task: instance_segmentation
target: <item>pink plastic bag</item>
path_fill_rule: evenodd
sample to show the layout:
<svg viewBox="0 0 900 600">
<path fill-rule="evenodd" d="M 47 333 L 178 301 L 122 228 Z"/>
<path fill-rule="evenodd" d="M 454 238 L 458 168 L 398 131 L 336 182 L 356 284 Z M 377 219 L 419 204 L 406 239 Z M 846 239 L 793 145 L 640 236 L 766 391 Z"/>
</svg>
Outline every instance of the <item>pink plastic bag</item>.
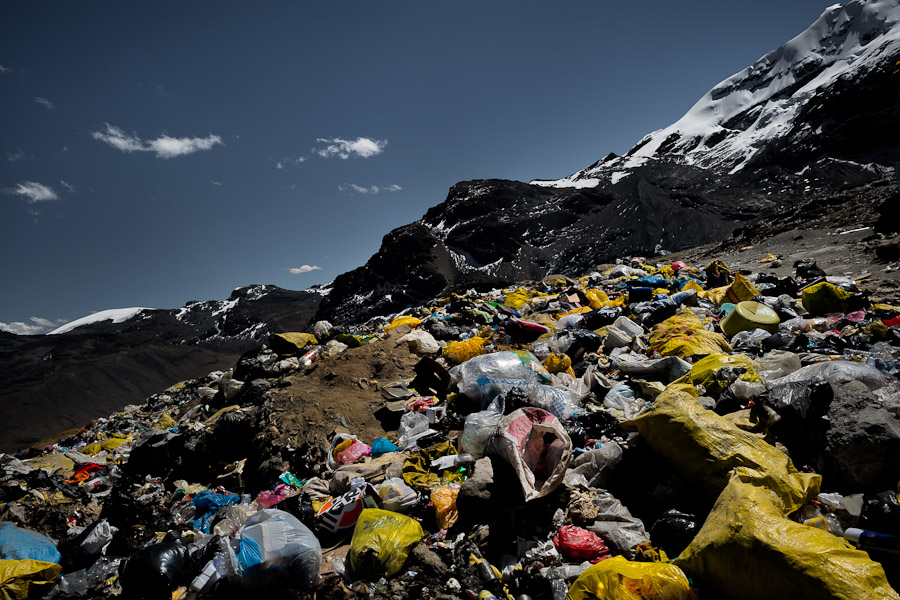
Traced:
<svg viewBox="0 0 900 600">
<path fill-rule="evenodd" d="M 371 455 L 371 448 L 367 445 L 356 440 L 348 440 L 338 445 L 335 449 L 334 455 L 337 462 L 341 465 L 353 463 L 360 458 Z M 347 447 L 342 447 L 345 443 Z"/>
</svg>

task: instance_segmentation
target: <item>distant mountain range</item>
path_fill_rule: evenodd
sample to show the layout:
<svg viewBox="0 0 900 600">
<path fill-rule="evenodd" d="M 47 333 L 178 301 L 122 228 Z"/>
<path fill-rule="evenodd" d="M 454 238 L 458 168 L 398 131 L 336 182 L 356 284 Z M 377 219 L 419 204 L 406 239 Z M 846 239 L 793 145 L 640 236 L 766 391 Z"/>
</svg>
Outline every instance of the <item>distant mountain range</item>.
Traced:
<svg viewBox="0 0 900 600">
<path fill-rule="evenodd" d="M 213 370 L 230 368 L 241 353 L 264 342 L 271 331 L 291 331 L 304 329 L 320 303 L 321 297 L 317 292 L 285 290 L 271 285 L 255 285 L 236 289 L 226 301 L 190 302 L 180 309 L 168 310 L 135 308 L 104 311 L 67 324 L 50 335 L 24 336 L 0 332 L 0 452 L 20 449 L 68 428 L 81 426 L 93 418 L 120 410 L 125 405 L 143 402 L 147 396 L 183 379 L 199 377 Z"/>
<path fill-rule="evenodd" d="M 138 401 L 178 380 L 232 365 L 236 355 L 262 342 L 270 331 L 301 330 L 314 318 L 347 325 L 390 314 L 458 289 L 500 287 L 552 273 L 581 273 L 618 256 L 657 254 L 746 234 L 808 225 L 823 214 L 843 211 L 845 219 L 861 219 L 877 205 L 900 202 L 892 164 L 900 158 L 900 83 L 894 73 L 900 60 L 900 4 L 895 0 L 855 0 L 830 7 L 803 33 L 711 89 L 676 123 L 647 135 L 622 157 L 612 154 L 563 179 L 528 183 L 498 180 L 462 181 L 451 188 L 445 201 L 427 211 L 422 219 L 387 233 L 378 252 L 362 266 L 338 277 L 326 288 L 298 293 L 269 286 L 240 287 L 227 301 L 194 302 L 175 310 L 127 309 L 89 316 L 48 336 L 17 336 L 0 332 L 0 451 L 22 447 L 50 434 Z"/>
</svg>

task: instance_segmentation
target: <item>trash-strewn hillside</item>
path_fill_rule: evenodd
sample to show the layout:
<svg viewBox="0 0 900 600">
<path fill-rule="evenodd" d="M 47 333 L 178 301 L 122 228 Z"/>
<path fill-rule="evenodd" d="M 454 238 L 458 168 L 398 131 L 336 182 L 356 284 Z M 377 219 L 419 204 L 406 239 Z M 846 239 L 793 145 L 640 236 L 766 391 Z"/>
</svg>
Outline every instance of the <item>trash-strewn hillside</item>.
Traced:
<svg viewBox="0 0 900 600">
<path fill-rule="evenodd" d="M 351 329 L 319 321 L 307 331 L 272 334 L 266 344 L 244 354 L 230 370 L 179 383 L 45 448 L 0 456 L 0 597 L 207 598 L 253 597 L 586 599 L 591 598 L 897 598 L 900 464 L 893 458 L 900 446 L 900 291 L 892 241 L 866 226 L 797 230 L 654 258 L 627 257 L 572 278 L 560 274 L 494 291 L 455 294 Z"/>
</svg>

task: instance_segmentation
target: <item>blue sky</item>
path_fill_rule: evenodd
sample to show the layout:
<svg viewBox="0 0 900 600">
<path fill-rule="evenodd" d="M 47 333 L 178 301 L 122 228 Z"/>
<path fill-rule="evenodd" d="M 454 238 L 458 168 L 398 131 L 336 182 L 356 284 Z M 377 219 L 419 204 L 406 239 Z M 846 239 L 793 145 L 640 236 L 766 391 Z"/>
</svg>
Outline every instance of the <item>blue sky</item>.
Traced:
<svg viewBox="0 0 900 600">
<path fill-rule="evenodd" d="M 224 299 L 236 287 L 260 282 L 300 290 L 363 264 L 391 228 L 419 219 L 457 181 L 482 178 L 532 179 L 565 177 L 611 152 L 624 153 L 645 134 L 674 122 L 713 86 L 808 27 L 831 2 L 767 0 L 733 3 L 705 1 L 583 2 L 493 2 L 445 2 L 4 2 L 0 17 L 0 329 L 36 333 L 98 310 L 132 306 L 175 308 L 190 300 Z"/>
</svg>

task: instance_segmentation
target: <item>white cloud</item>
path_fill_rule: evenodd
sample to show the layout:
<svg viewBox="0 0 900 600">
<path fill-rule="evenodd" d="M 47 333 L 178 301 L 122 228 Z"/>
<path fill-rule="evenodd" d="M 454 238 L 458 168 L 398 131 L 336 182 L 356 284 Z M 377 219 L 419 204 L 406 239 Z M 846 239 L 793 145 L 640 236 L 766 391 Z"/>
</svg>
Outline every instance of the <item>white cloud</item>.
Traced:
<svg viewBox="0 0 900 600">
<path fill-rule="evenodd" d="M 325 144 L 325 146 L 320 148 L 314 148 L 313 152 L 324 158 L 337 157 L 342 159 L 346 159 L 355 156 L 365 158 L 379 154 L 383 151 L 387 144 L 387 140 L 376 140 L 360 137 L 355 140 L 347 140 L 339 138 L 321 138 L 317 139 L 317 144 Z"/>
<path fill-rule="evenodd" d="M 224 184 L 223 183 L 218 181 L 212 180 L 210 180 L 210 183 L 215 186 L 220 187 Z"/>
<path fill-rule="evenodd" d="M 12 72 L 12 69 L 6 67 L 2 65 L 0 65 L 0 74 L 6 74 Z"/>
<path fill-rule="evenodd" d="M 306 161 L 306 156 L 299 156 L 295 158 L 291 157 L 283 157 L 276 162 L 275 168 L 281 170 L 287 165 L 291 164 L 298 165 Z"/>
<path fill-rule="evenodd" d="M 20 149 L 15 150 L 17 151 L 11 152 L 7 152 L 6 157 L 9 162 L 17 162 L 23 160 L 29 160 L 34 157 Z"/>
<path fill-rule="evenodd" d="M 144 152 L 150 151 L 156 153 L 157 157 L 166 159 L 191 154 L 203 150 L 208 150 L 218 144 L 222 144 L 221 136 L 215 135 L 210 135 L 204 138 L 176 138 L 164 135 L 152 140 L 144 140 L 133 134 L 129 135 L 119 128 L 107 123 L 104 131 L 95 131 L 90 133 L 92 137 L 126 153 L 139 151 Z"/>
<path fill-rule="evenodd" d="M 280 170 L 284 168 L 284 165 L 282 161 L 278 161 L 275 166 L 276 169 Z"/>
<path fill-rule="evenodd" d="M 223 143 L 221 139 L 218 135 L 211 135 L 205 138 L 173 138 L 165 135 L 153 140 L 148 141 L 149 148 L 156 152 L 157 156 L 161 158 L 170 158 L 194 153 L 203 150 L 210 150 L 214 145 Z"/>
<path fill-rule="evenodd" d="M 304 264 L 299 267 L 290 268 L 289 271 L 293 274 L 302 274 L 314 271 L 322 270 L 322 267 L 318 266 Z"/>
<path fill-rule="evenodd" d="M 69 183 L 64 180 L 60 180 L 60 184 L 64 187 L 71 193 L 76 193 L 76 187 L 72 184 Z"/>
<path fill-rule="evenodd" d="M 41 104 L 49 110 L 53 110 L 54 106 L 54 103 L 47 99 L 40 97 L 35 97 L 34 100 L 37 103 Z"/>
<path fill-rule="evenodd" d="M 401 186 L 395 184 L 387 186 L 381 187 L 377 185 L 364 186 L 353 183 L 338 184 L 339 191 L 344 192 L 354 192 L 362 194 L 377 194 L 381 191 L 394 192 L 402 190 Z"/>
<path fill-rule="evenodd" d="M 38 335 L 46 333 L 68 322 L 66 319 L 59 319 L 55 321 L 39 317 L 31 316 L 30 320 L 33 324 L 21 322 L 4 323 L 0 321 L 0 331 L 21 335 Z"/>
<path fill-rule="evenodd" d="M 9 190 L 9 193 L 26 197 L 29 203 L 33 203 L 42 201 L 59 200 L 58 196 L 51 187 L 36 182 L 26 181 L 18 184 L 16 188 Z"/>
</svg>

